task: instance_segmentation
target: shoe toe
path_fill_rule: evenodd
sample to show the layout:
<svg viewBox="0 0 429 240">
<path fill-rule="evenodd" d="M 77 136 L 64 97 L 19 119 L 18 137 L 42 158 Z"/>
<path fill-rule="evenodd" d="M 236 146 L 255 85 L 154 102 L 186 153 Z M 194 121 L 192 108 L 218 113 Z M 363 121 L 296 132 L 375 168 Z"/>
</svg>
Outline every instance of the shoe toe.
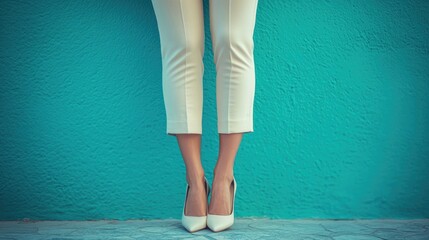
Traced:
<svg viewBox="0 0 429 240">
<path fill-rule="evenodd" d="M 216 232 L 224 230 L 228 228 L 233 225 L 234 221 L 234 219 L 233 215 L 227 216 L 221 215 L 217 215 L 211 214 L 213 215 L 209 215 L 207 219 L 207 225 L 212 231 Z"/>
<path fill-rule="evenodd" d="M 205 228 L 207 223 L 207 217 L 205 216 L 186 216 L 182 217 L 182 225 L 190 232 L 192 232 L 200 230 Z"/>
</svg>

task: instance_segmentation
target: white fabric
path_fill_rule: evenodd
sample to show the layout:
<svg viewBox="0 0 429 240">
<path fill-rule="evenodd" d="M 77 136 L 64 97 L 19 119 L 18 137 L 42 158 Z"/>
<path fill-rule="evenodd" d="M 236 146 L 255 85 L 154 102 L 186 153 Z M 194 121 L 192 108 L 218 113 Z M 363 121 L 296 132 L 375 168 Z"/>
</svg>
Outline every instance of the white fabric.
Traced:
<svg viewBox="0 0 429 240">
<path fill-rule="evenodd" d="M 204 35 L 203 0 L 152 0 L 157 21 L 160 38 L 162 61 L 162 78 L 163 92 L 167 121 L 167 134 L 172 135 L 179 133 L 195 133 L 202 134 L 203 86 L 204 65 L 203 61 L 204 49 Z M 218 133 L 241 133 L 253 132 L 253 108 L 255 89 L 255 71 L 253 53 L 254 46 L 253 38 L 258 0 L 209 0 L 210 27 L 216 72 L 216 94 Z"/>
</svg>

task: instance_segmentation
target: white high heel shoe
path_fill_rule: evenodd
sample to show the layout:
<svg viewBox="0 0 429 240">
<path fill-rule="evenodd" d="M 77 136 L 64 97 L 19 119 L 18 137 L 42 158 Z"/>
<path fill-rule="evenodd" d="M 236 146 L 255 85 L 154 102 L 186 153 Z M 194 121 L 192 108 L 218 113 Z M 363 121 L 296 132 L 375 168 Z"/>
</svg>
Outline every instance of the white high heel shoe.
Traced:
<svg viewBox="0 0 429 240">
<path fill-rule="evenodd" d="M 182 221 L 181 219 L 182 224 L 189 232 L 193 232 L 206 228 L 207 220 L 207 216 L 189 216 L 185 215 L 186 202 L 187 200 L 189 188 L 189 184 L 186 184 L 186 191 L 182 214 Z M 210 186 L 206 177 L 204 177 L 207 197 L 209 195 L 210 191 Z M 208 211 L 208 207 L 207 205 L 206 212 Z"/>
<path fill-rule="evenodd" d="M 231 215 L 226 215 L 208 214 L 207 217 L 207 225 L 212 231 L 216 232 L 224 230 L 228 228 L 233 225 L 234 221 L 234 207 L 236 191 L 237 185 L 234 177 L 232 183 L 234 186 L 234 194 L 232 200 L 232 210 L 230 214 Z"/>
</svg>

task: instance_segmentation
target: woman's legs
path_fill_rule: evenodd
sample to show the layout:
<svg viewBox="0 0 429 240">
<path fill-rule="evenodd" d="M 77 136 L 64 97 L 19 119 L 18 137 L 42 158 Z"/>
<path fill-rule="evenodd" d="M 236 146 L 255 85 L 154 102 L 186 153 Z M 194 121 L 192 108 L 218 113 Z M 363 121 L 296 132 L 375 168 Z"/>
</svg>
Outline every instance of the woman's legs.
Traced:
<svg viewBox="0 0 429 240">
<path fill-rule="evenodd" d="M 203 215 L 205 201 L 200 201 L 204 197 L 203 173 L 200 157 L 200 146 L 202 130 L 202 79 L 204 68 L 202 60 L 204 53 L 204 37 L 202 0 L 152 0 L 158 23 L 162 53 L 163 69 L 163 89 L 167 118 L 167 134 L 176 136 L 186 165 L 188 183 L 192 186 L 187 200 L 196 204 L 187 208 L 187 215 Z M 218 129 L 220 140 L 219 155 L 215 170 L 210 213 L 215 214 L 229 214 L 232 193 L 228 187 L 233 175 L 234 159 L 241 141 L 243 133 L 253 132 L 253 106 L 255 86 L 255 73 L 253 57 L 253 32 L 256 16 L 257 0 L 210 0 L 210 26 L 217 74 L 216 81 L 216 91 L 218 122 Z M 222 202 L 228 204 L 221 207 Z"/>
<path fill-rule="evenodd" d="M 232 184 L 234 160 L 244 133 L 253 132 L 253 106 L 255 90 L 255 71 L 253 53 L 253 38 L 258 0 L 210 0 L 210 27 L 217 74 L 216 83 L 218 126 L 218 130 L 220 141 L 218 160 L 214 172 L 214 177 L 212 187 L 212 195 L 209 208 L 209 214 L 230 215 L 233 192 Z"/>
<path fill-rule="evenodd" d="M 202 117 L 203 95 L 202 80 L 204 69 L 203 61 L 204 49 L 204 26 L 202 0 L 152 0 L 158 24 L 162 55 L 163 71 L 163 93 L 167 119 L 167 135 L 176 136 L 186 167 L 186 179 L 190 187 L 186 207 L 185 216 L 206 216 L 207 199 L 204 186 L 204 172 L 201 164 L 200 151 L 202 128 Z"/>
</svg>

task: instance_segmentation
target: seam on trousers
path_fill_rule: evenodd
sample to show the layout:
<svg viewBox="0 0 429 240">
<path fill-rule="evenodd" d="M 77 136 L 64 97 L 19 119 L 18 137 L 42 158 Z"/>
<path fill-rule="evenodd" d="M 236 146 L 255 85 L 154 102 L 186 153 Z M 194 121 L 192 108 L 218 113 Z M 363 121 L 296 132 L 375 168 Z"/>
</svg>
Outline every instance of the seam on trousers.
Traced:
<svg viewBox="0 0 429 240">
<path fill-rule="evenodd" d="M 230 97 L 231 81 L 232 81 L 231 78 L 233 65 L 232 60 L 232 56 L 231 37 L 231 0 L 229 0 L 228 13 L 228 34 L 229 46 L 230 62 L 230 72 L 228 82 L 228 88 L 227 113 L 227 118 L 228 122 L 227 127 L 228 131 L 230 131 L 230 126 L 229 122 L 230 114 Z"/>
<path fill-rule="evenodd" d="M 185 24 L 183 11 L 182 4 L 182 0 L 179 0 L 180 8 L 181 12 L 182 26 L 184 30 L 185 44 L 185 75 L 184 79 L 185 83 L 184 82 L 185 94 L 185 116 L 186 122 L 188 119 L 188 111 L 187 113 L 188 108 L 187 99 L 188 101 L 187 92 L 187 84 L 186 86 L 187 80 L 187 50 L 188 52 L 187 45 L 187 39 L 186 28 Z M 189 129 L 189 127 L 187 123 L 186 127 L 188 131 Z"/>
</svg>

